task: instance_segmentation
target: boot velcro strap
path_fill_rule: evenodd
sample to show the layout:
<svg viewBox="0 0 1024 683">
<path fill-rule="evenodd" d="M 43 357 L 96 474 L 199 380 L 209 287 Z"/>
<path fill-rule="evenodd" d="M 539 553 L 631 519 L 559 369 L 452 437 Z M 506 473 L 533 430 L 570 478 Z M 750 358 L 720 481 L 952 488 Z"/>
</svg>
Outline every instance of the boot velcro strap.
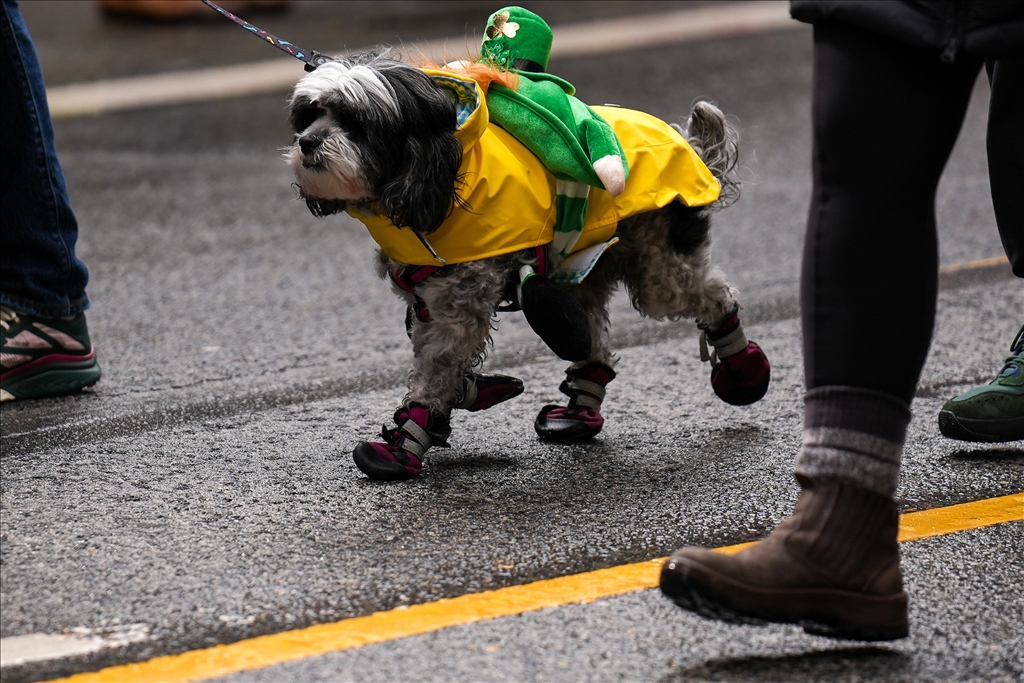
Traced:
<svg viewBox="0 0 1024 683">
<path fill-rule="evenodd" d="M 582 406 L 599 410 L 606 393 L 605 387 L 595 382 L 576 377 L 569 376 L 560 388 L 563 392 L 570 396 L 570 407 L 577 406 Z"/>
<path fill-rule="evenodd" d="M 398 429 L 407 436 L 397 446 L 414 454 L 418 457 L 422 457 L 425 453 L 433 444 L 431 437 L 414 421 L 410 419 L 403 423 Z"/>
<path fill-rule="evenodd" d="M 581 406 L 591 408 L 595 410 L 599 410 L 602 404 L 602 400 L 593 397 L 583 393 L 579 393 L 572 397 L 569 403 L 569 407 Z"/>
<path fill-rule="evenodd" d="M 454 408 L 464 409 L 468 408 L 475 402 L 479 392 L 477 384 L 477 379 L 476 375 L 468 375 L 463 379 L 464 394 L 463 398 Z"/>
<path fill-rule="evenodd" d="M 575 377 L 568 377 L 565 383 L 568 390 L 572 392 L 584 392 L 593 396 L 602 401 L 606 393 L 605 387 L 595 382 Z"/>
<path fill-rule="evenodd" d="M 708 339 L 706 331 L 702 331 L 700 341 L 701 361 L 710 361 L 714 365 L 719 358 L 723 359 L 736 354 L 745 349 L 749 344 L 741 324 L 732 331 L 718 339 Z M 708 351 L 708 341 L 714 347 L 709 355 Z"/>
<path fill-rule="evenodd" d="M 712 344 L 721 358 L 725 358 L 740 352 L 748 346 L 748 342 L 741 324 L 737 328 L 720 338 L 714 340 L 710 340 Z"/>
</svg>

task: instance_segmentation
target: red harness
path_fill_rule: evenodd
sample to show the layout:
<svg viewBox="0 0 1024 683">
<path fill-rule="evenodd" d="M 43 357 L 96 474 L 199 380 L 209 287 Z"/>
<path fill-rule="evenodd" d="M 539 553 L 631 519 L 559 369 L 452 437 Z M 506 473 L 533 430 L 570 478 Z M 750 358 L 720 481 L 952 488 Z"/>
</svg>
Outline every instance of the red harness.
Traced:
<svg viewBox="0 0 1024 683">
<path fill-rule="evenodd" d="M 430 317 L 426 302 L 415 292 L 415 287 L 447 266 L 427 266 L 411 265 L 393 269 L 389 274 L 392 281 L 399 287 L 413 296 L 415 301 L 412 307 L 413 314 L 422 322 L 430 322 Z M 535 267 L 537 274 L 542 276 L 547 274 L 549 263 L 546 245 L 534 247 L 537 262 Z"/>
</svg>

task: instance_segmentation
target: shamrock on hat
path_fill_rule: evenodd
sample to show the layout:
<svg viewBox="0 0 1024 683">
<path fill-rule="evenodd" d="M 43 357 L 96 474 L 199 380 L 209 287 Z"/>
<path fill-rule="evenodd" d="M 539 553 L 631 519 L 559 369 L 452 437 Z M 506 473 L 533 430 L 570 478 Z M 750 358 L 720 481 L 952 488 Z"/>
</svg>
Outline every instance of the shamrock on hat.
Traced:
<svg viewBox="0 0 1024 683">
<path fill-rule="evenodd" d="M 546 70 L 553 38 L 552 30 L 541 17 L 534 13 L 519 7 L 507 7 L 491 15 L 486 26 L 481 47 L 481 54 L 503 68 L 514 68 L 542 72 Z M 518 60 L 522 64 L 512 64 Z"/>
</svg>

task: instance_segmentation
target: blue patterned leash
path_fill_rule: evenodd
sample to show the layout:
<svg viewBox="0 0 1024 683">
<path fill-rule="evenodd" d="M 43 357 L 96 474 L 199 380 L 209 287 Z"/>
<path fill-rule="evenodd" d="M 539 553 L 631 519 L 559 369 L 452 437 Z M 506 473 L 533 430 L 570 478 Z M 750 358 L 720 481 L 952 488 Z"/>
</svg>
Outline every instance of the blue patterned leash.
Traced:
<svg viewBox="0 0 1024 683">
<path fill-rule="evenodd" d="M 217 5 L 209 0 L 202 0 L 203 3 L 215 10 L 223 16 L 237 24 L 259 38 L 268 42 L 279 49 L 304 62 L 306 71 L 312 71 L 322 64 L 332 60 L 315 50 L 307 51 L 287 41 L 281 39 L 249 23 L 232 13 Z"/>
</svg>

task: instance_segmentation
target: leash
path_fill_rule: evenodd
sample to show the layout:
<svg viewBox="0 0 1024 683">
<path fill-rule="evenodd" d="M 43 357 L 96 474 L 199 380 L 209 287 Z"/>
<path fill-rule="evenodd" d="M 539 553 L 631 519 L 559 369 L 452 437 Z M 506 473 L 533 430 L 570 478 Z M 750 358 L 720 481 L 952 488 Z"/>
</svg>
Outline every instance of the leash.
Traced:
<svg viewBox="0 0 1024 683">
<path fill-rule="evenodd" d="M 281 39 L 253 25 L 209 0 L 202 0 L 202 2 L 222 15 L 245 29 L 260 39 L 264 39 L 272 45 L 305 63 L 305 71 L 310 72 L 332 59 L 315 50 L 307 51 L 287 41 Z"/>
</svg>

